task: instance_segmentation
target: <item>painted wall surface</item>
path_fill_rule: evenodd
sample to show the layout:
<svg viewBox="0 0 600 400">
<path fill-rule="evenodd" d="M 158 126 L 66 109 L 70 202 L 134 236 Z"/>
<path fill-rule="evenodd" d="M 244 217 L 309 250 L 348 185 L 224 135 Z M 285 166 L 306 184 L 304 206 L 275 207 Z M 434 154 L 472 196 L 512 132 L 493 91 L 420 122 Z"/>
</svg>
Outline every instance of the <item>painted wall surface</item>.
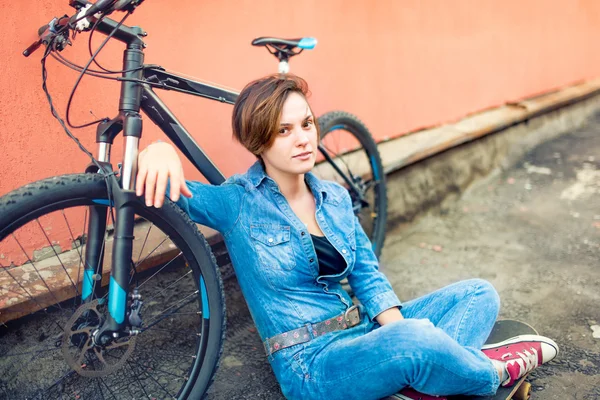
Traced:
<svg viewBox="0 0 600 400">
<path fill-rule="evenodd" d="M 146 62 L 240 90 L 249 80 L 277 71 L 277 61 L 263 49 L 250 46 L 251 39 L 261 36 L 296 37 L 313 36 L 319 39 L 318 47 L 291 60 L 291 71 L 307 79 L 312 89 L 312 106 L 318 114 L 335 108 L 355 113 L 366 123 L 379 141 L 416 129 L 458 119 L 467 114 L 599 75 L 600 2 L 593 0 L 482 0 L 324 0 L 183 0 L 175 1 L 147 0 L 127 21 L 148 30 Z M 40 50 L 27 59 L 20 54 L 35 38 L 37 29 L 53 17 L 72 12 L 67 0 L 25 1 L 0 0 L 0 12 L 4 19 L 0 27 L 0 195 L 26 183 L 52 175 L 83 171 L 89 160 L 66 135 L 51 115 L 41 85 Z M 231 106 L 169 92 L 160 95 L 227 176 L 245 170 L 255 159 L 231 139 L 230 120 Z M 71 111 L 72 122 L 81 124 L 95 117 L 114 116 L 117 112 L 119 86 L 114 82 L 85 77 L 75 96 Z M 61 115 L 65 116 L 65 106 L 77 74 L 51 59 L 48 63 L 48 88 Z M 62 55 L 82 65 L 87 61 L 87 34 L 81 34 Z M 102 65 L 119 70 L 123 45 L 112 42 L 99 58 Z M 95 150 L 94 127 L 73 131 L 89 149 Z M 158 130 L 146 119 L 143 145 L 160 137 Z M 200 179 L 199 174 L 186 165 L 187 178 Z M 113 152 L 115 162 L 121 153 L 120 143 Z M 101 42 L 101 35 L 95 35 L 94 48 Z"/>
</svg>

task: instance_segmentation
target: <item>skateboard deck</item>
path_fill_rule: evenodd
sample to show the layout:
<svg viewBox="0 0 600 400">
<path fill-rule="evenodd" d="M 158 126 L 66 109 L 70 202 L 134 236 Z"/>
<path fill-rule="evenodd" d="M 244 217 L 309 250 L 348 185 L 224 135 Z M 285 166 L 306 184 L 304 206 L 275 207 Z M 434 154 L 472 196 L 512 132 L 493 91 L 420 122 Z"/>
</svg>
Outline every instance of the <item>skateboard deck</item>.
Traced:
<svg viewBox="0 0 600 400">
<path fill-rule="evenodd" d="M 491 396 L 470 396 L 464 395 L 448 396 L 448 400 L 508 400 L 512 399 L 517 400 L 529 400 L 531 389 L 530 383 L 526 382 L 527 374 L 521 378 L 511 387 L 500 387 L 495 395 Z M 500 320 L 496 322 L 485 344 L 490 344 L 500 342 L 515 336 L 532 334 L 537 335 L 537 331 L 529 325 L 520 321 L 508 320 Z M 402 395 L 397 394 L 389 397 L 383 400 L 389 400 L 406 399 Z"/>
</svg>

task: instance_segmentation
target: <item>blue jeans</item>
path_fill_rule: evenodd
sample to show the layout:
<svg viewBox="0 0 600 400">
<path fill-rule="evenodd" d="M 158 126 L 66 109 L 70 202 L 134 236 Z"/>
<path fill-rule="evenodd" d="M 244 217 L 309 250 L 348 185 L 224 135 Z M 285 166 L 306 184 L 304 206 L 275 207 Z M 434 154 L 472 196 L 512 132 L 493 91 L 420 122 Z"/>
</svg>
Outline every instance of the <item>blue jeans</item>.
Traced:
<svg viewBox="0 0 600 400">
<path fill-rule="evenodd" d="M 285 349 L 273 355 L 274 367 L 284 393 L 288 399 L 329 399 L 358 400 L 379 399 L 398 392 L 407 385 L 425 394 L 440 395 L 466 394 L 477 395 L 490 395 L 495 393 L 500 383 L 496 370 L 491 362 L 480 350 L 492 329 L 499 311 L 499 296 L 491 284 L 478 278 L 454 284 L 417 299 L 405 302 L 401 313 L 406 319 L 381 326 L 367 318 L 359 325 L 347 330 L 334 332 L 304 344 L 301 351 Z M 285 365 L 288 358 L 292 361 Z"/>
</svg>

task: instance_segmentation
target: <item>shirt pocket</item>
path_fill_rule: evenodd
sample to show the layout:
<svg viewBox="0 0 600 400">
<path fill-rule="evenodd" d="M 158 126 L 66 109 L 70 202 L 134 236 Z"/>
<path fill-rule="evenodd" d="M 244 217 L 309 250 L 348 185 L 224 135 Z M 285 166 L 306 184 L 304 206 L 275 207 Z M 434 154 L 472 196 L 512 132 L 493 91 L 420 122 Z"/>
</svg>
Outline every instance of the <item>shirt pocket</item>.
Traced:
<svg viewBox="0 0 600 400">
<path fill-rule="evenodd" d="M 291 270 L 295 268 L 296 262 L 290 236 L 291 227 L 287 225 L 269 224 L 251 224 L 250 229 L 251 237 L 259 258 L 264 266 L 271 269 L 278 269 Z"/>
</svg>

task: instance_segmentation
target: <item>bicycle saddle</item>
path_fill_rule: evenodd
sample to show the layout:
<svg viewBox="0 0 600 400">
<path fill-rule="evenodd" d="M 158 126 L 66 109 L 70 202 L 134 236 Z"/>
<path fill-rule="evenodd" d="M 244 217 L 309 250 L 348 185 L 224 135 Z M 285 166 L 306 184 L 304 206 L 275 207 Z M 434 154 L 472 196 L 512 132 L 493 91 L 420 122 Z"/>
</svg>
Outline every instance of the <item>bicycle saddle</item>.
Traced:
<svg viewBox="0 0 600 400">
<path fill-rule="evenodd" d="M 288 59 L 293 56 L 299 54 L 306 49 L 312 49 L 317 45 L 317 39 L 310 37 L 294 39 L 285 39 L 266 37 L 260 37 L 252 40 L 252 45 L 257 46 L 265 46 L 269 52 L 277 57 L 281 61 L 287 62 Z"/>
<path fill-rule="evenodd" d="M 313 49 L 316 45 L 318 41 L 314 38 L 310 37 L 295 39 L 287 39 L 264 37 L 260 37 L 252 40 L 252 45 L 257 46 L 264 46 L 271 45 L 274 47 L 284 47 L 290 51 L 296 47 L 303 49 Z"/>
</svg>

